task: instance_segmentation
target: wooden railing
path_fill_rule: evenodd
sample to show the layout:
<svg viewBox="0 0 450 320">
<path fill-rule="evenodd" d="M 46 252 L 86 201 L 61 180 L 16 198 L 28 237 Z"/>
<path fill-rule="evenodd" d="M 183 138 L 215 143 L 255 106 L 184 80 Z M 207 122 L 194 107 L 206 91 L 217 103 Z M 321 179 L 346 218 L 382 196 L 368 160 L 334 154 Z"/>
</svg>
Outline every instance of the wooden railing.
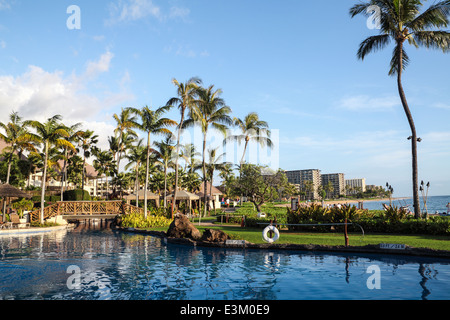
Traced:
<svg viewBox="0 0 450 320">
<path fill-rule="evenodd" d="M 143 208 L 139 208 L 122 202 L 123 201 L 66 201 L 62 202 L 58 202 L 55 204 L 44 208 L 44 220 L 50 218 L 60 215 L 101 215 L 103 214 L 108 215 L 113 215 L 138 213 L 143 214 L 144 212 Z M 41 209 L 39 209 L 30 213 L 30 217 L 31 221 L 39 221 Z"/>
</svg>

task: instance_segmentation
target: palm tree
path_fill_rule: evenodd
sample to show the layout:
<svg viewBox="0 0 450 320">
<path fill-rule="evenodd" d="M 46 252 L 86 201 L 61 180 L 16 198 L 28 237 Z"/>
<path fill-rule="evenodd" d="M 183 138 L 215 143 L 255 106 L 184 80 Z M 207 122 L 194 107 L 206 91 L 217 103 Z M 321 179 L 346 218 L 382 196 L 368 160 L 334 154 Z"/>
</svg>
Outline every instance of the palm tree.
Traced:
<svg viewBox="0 0 450 320">
<path fill-rule="evenodd" d="M 38 138 L 27 130 L 27 123 L 23 122 L 21 117 L 19 116 L 17 112 L 12 112 L 9 117 L 10 118 L 10 122 L 6 124 L 0 122 L 0 128 L 4 129 L 4 134 L 0 132 L 0 139 L 9 145 L 5 149 L 8 164 L 7 169 L 6 184 L 9 184 L 10 180 L 11 167 L 14 156 L 14 154 L 20 152 L 20 153 L 24 150 L 28 150 L 33 152 L 37 151 L 32 142 L 38 141 Z M 6 217 L 6 201 L 3 201 L 3 208 L 2 210 L 3 214 L 2 221 L 5 221 Z"/>
<path fill-rule="evenodd" d="M 108 179 L 111 174 L 116 170 L 115 161 L 111 152 L 109 151 L 96 151 L 95 153 L 96 159 L 94 159 L 93 164 L 94 167 L 100 176 L 101 175 L 105 174 L 106 182 L 106 193 L 108 196 Z"/>
<path fill-rule="evenodd" d="M 19 116 L 17 112 L 12 112 L 9 117 L 10 121 L 6 124 L 0 122 L 0 128 L 4 129 L 5 134 L 0 133 L 0 139 L 9 145 L 5 149 L 7 155 L 7 159 L 8 165 L 7 170 L 6 183 L 9 184 L 10 178 L 10 174 L 12 161 L 14 154 L 21 152 L 25 150 L 36 152 L 37 151 L 33 143 L 38 141 L 38 137 L 32 133 L 28 132 L 27 127 L 27 122 L 23 122 L 21 117 Z"/>
<path fill-rule="evenodd" d="M 450 32 L 439 30 L 440 27 L 447 27 L 449 22 L 448 17 L 450 10 L 450 0 L 441 1 L 432 5 L 421 14 L 420 11 L 422 4 L 419 0 L 373 0 L 358 4 L 349 9 L 351 17 L 361 14 L 368 16 L 372 14 L 372 6 L 376 6 L 380 11 L 379 21 L 380 31 L 379 35 L 369 37 L 361 43 L 356 56 L 363 61 L 367 54 L 386 47 L 393 39 L 395 46 L 390 64 L 389 76 L 397 76 L 397 85 L 401 102 L 411 130 L 411 136 L 407 139 L 411 140 L 412 150 L 412 174 L 415 218 L 419 218 L 421 214 L 419 198 L 418 183 L 417 144 L 421 139 L 417 137 L 414 121 L 406 99 L 402 84 L 402 74 L 409 62 L 409 58 L 404 49 L 406 41 L 417 48 L 422 45 L 427 48 L 440 49 L 447 53 L 450 48 Z"/>
<path fill-rule="evenodd" d="M 130 136 L 137 137 L 137 135 L 133 129 L 134 128 L 138 127 L 137 120 L 133 114 L 131 108 L 122 108 L 120 115 L 114 114 L 113 117 L 117 122 L 117 126 L 114 132 L 118 138 L 118 149 L 117 168 L 117 172 L 121 171 L 120 170 L 120 163 L 122 155 L 125 151 L 126 143 L 126 139 Z M 126 131 L 130 135 L 124 135 Z"/>
<path fill-rule="evenodd" d="M 208 152 L 209 160 L 206 166 L 207 166 L 207 172 L 209 177 L 210 183 L 210 188 L 209 193 L 211 198 L 213 199 L 212 191 L 213 183 L 214 172 L 217 170 L 221 171 L 226 169 L 227 162 L 222 162 L 221 160 L 225 154 L 225 153 L 220 154 L 222 155 L 217 155 L 217 152 L 218 148 L 214 148 L 216 149 L 209 149 Z M 214 212 L 215 210 L 215 202 L 216 201 L 212 200 L 213 206 Z M 207 189 L 204 189 L 204 192 L 207 193 Z"/>
<path fill-rule="evenodd" d="M 178 124 L 174 121 L 167 118 L 162 118 L 162 115 L 172 108 L 169 106 L 164 106 L 159 108 L 155 110 L 151 110 L 147 105 L 141 109 L 129 108 L 130 112 L 137 114 L 140 118 L 141 122 L 137 124 L 137 128 L 138 128 L 142 131 L 147 133 L 147 146 L 146 167 L 146 171 L 144 199 L 144 214 L 147 218 L 147 193 L 149 181 L 149 168 L 151 148 L 151 134 L 157 134 L 172 135 L 172 132 L 166 128 Z"/>
<path fill-rule="evenodd" d="M 259 115 L 255 112 L 251 112 L 242 120 L 236 117 L 233 119 L 234 125 L 240 128 L 241 134 L 237 135 L 229 136 L 224 142 L 228 140 L 233 140 L 239 143 L 245 142 L 243 154 L 240 163 L 243 164 L 248 144 L 251 141 L 255 141 L 263 147 L 267 145 L 270 149 L 274 146 L 270 138 L 271 133 L 269 129 L 268 123 L 259 119 Z"/>
<path fill-rule="evenodd" d="M 98 148 L 94 145 L 98 142 L 98 135 L 94 135 L 94 131 L 89 130 L 85 130 L 79 137 L 79 145 L 82 150 L 83 156 L 83 162 L 82 183 L 82 188 L 80 189 L 84 190 L 85 177 L 85 173 L 86 169 L 85 170 L 86 162 L 86 157 L 90 157 L 92 152 Z"/>
<path fill-rule="evenodd" d="M 69 151 L 67 147 L 63 145 L 62 150 L 64 156 L 63 161 L 64 159 L 61 175 L 61 201 L 63 201 L 63 196 L 65 185 L 67 182 L 67 163 L 69 155 Z M 81 123 L 77 123 L 65 129 L 69 133 L 69 136 L 65 139 L 67 140 L 73 144 L 83 133 L 83 131 L 79 129 L 81 125 Z"/>
<path fill-rule="evenodd" d="M 56 115 L 46 120 L 48 121 L 42 123 L 38 121 L 30 121 L 30 126 L 34 127 L 41 143 L 43 143 L 44 164 L 41 187 L 41 202 L 40 223 L 43 224 L 44 222 L 44 201 L 46 185 L 47 165 L 48 165 L 49 149 L 53 146 L 62 147 L 60 146 L 65 146 L 72 150 L 76 150 L 72 143 L 63 138 L 69 136 L 65 126 L 59 121 L 63 118 L 59 115 Z"/>
<path fill-rule="evenodd" d="M 204 186 L 204 190 L 206 190 L 207 175 L 206 168 L 206 140 L 209 128 L 211 127 L 219 131 L 225 136 L 229 125 L 234 123 L 229 115 L 231 112 L 231 108 L 225 104 L 225 101 L 219 96 L 223 93 L 221 89 L 214 90 L 214 86 L 212 85 L 207 88 L 199 88 L 197 91 L 197 98 L 195 102 L 195 106 L 190 113 L 190 118 L 185 121 L 184 126 L 187 128 L 199 123 L 203 134 L 203 143 L 202 166 Z M 205 205 L 204 208 L 204 216 L 206 216 L 206 193 L 205 191 L 204 200 Z"/>
<path fill-rule="evenodd" d="M 143 139 L 140 139 L 136 145 L 132 147 L 130 152 L 126 157 L 129 161 L 127 165 L 126 164 L 125 169 L 128 169 L 129 167 L 134 165 L 135 175 L 135 186 L 136 202 L 136 206 L 139 207 L 138 198 L 138 193 L 140 188 L 139 177 L 139 168 L 144 161 L 146 161 L 146 153 L 147 149 L 146 148 L 143 144 Z"/>
<path fill-rule="evenodd" d="M 164 208 L 166 208 L 167 183 L 167 169 L 174 166 L 173 158 L 176 157 L 175 152 L 175 147 L 173 143 L 172 137 L 168 136 L 161 142 L 154 142 L 154 145 L 158 148 L 155 150 L 154 148 L 153 152 L 160 160 L 156 162 L 163 166 L 164 170 Z"/>
<path fill-rule="evenodd" d="M 195 96 L 201 82 L 202 81 L 198 78 L 195 77 L 190 79 L 185 83 L 180 83 L 175 79 L 171 80 L 177 89 L 177 96 L 170 99 L 167 103 L 167 105 L 172 106 L 177 106 L 181 114 L 181 118 L 178 127 L 176 150 L 176 154 L 179 155 L 180 151 L 180 138 L 182 129 L 184 124 L 185 114 L 186 110 L 191 111 L 192 108 L 194 108 L 194 102 Z M 175 162 L 175 187 L 171 209 L 172 217 L 173 217 L 177 194 L 178 188 L 178 161 L 179 157 L 177 155 Z"/>
</svg>

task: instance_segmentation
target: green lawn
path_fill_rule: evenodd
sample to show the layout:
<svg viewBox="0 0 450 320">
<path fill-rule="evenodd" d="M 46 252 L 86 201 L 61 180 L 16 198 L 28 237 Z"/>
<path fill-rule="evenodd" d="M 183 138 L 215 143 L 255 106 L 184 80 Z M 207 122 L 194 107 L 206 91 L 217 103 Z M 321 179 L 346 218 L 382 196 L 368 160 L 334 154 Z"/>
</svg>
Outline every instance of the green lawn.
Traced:
<svg viewBox="0 0 450 320">
<path fill-rule="evenodd" d="M 366 234 L 363 238 L 361 233 L 353 233 L 349 235 L 349 242 L 350 246 L 363 246 L 371 244 L 390 243 L 397 243 L 419 248 L 421 247 L 442 250 L 450 251 L 450 237 L 446 236 L 414 235 L 375 234 Z M 276 243 L 297 244 L 304 244 L 327 245 L 333 246 L 344 245 L 344 235 L 341 233 L 302 233 L 291 231 L 281 230 L 279 239 Z M 213 227 L 203 226 L 199 226 L 196 222 L 195 225 L 201 233 L 207 228 L 216 229 L 220 229 L 227 233 L 234 239 L 246 240 L 252 243 L 259 244 L 265 243 L 262 237 L 262 229 L 242 228 L 238 226 L 232 226 L 218 225 Z M 168 228 L 159 228 L 153 230 L 166 231 Z"/>
</svg>

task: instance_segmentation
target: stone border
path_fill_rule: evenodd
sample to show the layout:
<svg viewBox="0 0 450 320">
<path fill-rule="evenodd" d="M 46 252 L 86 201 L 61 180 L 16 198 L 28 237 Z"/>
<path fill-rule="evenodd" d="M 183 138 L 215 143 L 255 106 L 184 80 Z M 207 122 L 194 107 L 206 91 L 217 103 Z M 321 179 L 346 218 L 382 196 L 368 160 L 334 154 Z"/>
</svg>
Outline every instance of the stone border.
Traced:
<svg viewBox="0 0 450 320">
<path fill-rule="evenodd" d="M 245 241 L 244 245 L 227 244 L 223 242 L 217 243 L 219 242 L 196 241 L 185 238 L 175 238 L 167 237 L 166 233 L 161 231 L 153 231 L 131 228 L 124 228 L 115 226 L 117 230 L 153 236 L 165 239 L 167 243 L 188 245 L 192 246 L 221 248 L 240 249 L 280 250 L 301 251 L 340 253 L 367 253 L 372 254 L 397 255 L 420 257 L 429 257 L 450 259 L 450 251 L 424 248 L 417 248 L 408 246 L 403 250 L 398 250 L 380 249 L 379 245 L 353 246 L 346 247 L 342 246 L 312 245 L 314 244 L 305 245 L 295 244 L 279 244 L 275 243 L 269 244 L 256 244 Z"/>
<path fill-rule="evenodd" d="M 64 226 L 43 227 L 20 228 L 10 229 L 4 229 L 0 230 L 0 236 L 8 236 L 25 235 L 29 235 L 46 233 L 68 229 L 68 225 L 62 225 Z"/>
</svg>

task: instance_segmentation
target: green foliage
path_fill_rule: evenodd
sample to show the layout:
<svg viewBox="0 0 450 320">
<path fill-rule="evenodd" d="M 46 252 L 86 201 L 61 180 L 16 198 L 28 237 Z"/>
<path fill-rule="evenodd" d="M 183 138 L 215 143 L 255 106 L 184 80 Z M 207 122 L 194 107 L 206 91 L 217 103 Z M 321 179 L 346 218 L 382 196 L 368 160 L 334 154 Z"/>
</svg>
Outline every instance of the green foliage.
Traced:
<svg viewBox="0 0 450 320">
<path fill-rule="evenodd" d="M 76 189 L 74 190 L 68 190 L 63 193 L 63 200 L 66 201 L 81 201 L 85 200 L 90 201 L 91 199 L 90 195 L 89 194 L 86 190 Z"/>
<path fill-rule="evenodd" d="M 149 215 L 145 218 L 143 214 L 129 214 L 120 218 L 120 226 L 127 228 L 147 228 L 164 227 L 168 227 L 173 220 L 167 218 L 162 215 L 157 216 Z"/>
<path fill-rule="evenodd" d="M 32 210 L 34 206 L 34 202 L 31 200 L 24 199 L 20 199 L 13 202 L 12 202 L 11 206 L 18 211 L 19 216 L 22 217 L 24 211 L 30 211 Z"/>
</svg>

